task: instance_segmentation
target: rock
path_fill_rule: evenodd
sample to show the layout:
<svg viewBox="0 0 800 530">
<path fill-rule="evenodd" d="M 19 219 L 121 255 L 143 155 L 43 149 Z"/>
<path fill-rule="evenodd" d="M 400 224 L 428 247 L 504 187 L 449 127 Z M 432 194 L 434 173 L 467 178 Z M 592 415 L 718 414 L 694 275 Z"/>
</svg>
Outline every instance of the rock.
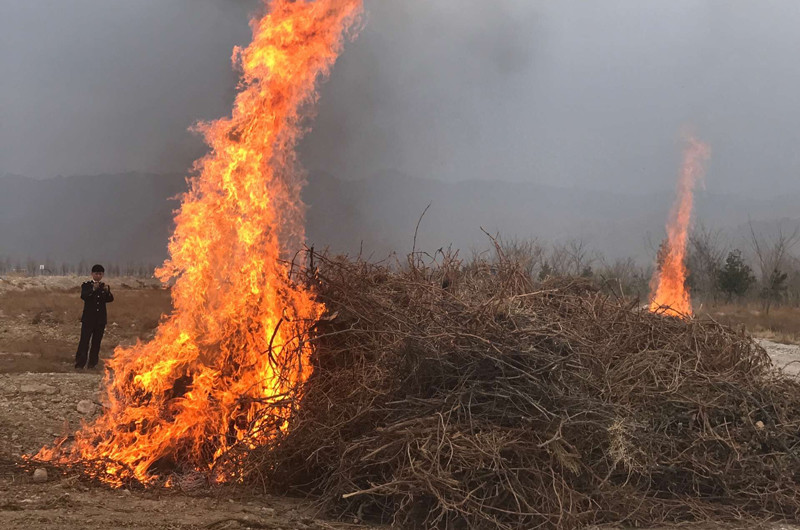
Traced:
<svg viewBox="0 0 800 530">
<path fill-rule="evenodd" d="M 11 396 L 16 395 L 18 391 L 17 387 L 9 382 L 4 381 L 0 381 L 0 395 Z"/>
<path fill-rule="evenodd" d="M 90 415 L 94 412 L 96 407 L 94 403 L 88 400 L 82 400 L 77 404 L 76 408 L 78 412 L 84 415 Z"/>
<path fill-rule="evenodd" d="M 53 395 L 59 392 L 58 388 L 50 385 L 42 384 L 30 383 L 28 384 L 24 384 L 20 386 L 19 391 L 24 394 L 36 394 Z"/>
<path fill-rule="evenodd" d="M 763 430 L 765 426 L 763 422 L 759 420 L 755 424 L 756 429 L 759 430 Z"/>
<path fill-rule="evenodd" d="M 33 478 L 34 482 L 38 483 L 42 483 L 48 481 L 48 474 L 45 468 L 37 468 L 33 474 Z"/>
</svg>

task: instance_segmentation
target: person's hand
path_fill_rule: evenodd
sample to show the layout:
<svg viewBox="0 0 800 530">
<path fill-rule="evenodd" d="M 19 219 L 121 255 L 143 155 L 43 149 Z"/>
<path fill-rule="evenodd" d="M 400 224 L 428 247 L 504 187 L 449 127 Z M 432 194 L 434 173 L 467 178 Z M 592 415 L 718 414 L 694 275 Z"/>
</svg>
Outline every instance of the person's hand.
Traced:
<svg viewBox="0 0 800 530">
<path fill-rule="evenodd" d="M 108 292 L 110 291 L 110 289 L 109 285 L 105 285 L 104 288 L 105 291 Z"/>
<path fill-rule="evenodd" d="M 93 290 L 98 290 L 100 287 L 100 283 L 96 282 L 94 282 L 93 286 Z"/>
</svg>

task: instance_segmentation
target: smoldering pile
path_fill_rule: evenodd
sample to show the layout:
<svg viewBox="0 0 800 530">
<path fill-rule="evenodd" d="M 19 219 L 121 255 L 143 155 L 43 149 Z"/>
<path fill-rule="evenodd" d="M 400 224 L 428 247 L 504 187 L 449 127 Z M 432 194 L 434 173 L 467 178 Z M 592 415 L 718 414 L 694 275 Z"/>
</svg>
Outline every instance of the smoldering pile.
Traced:
<svg viewBox="0 0 800 530">
<path fill-rule="evenodd" d="M 576 280 L 535 281 L 517 264 L 508 260 L 464 265 L 452 259 L 431 267 L 414 262 L 400 271 L 360 261 L 319 257 L 310 274 L 329 313 L 317 327 L 315 369 L 286 435 L 245 459 L 246 478 L 276 490 L 314 494 L 336 515 L 393 523 L 404 528 L 573 528 L 607 522 L 637 525 L 717 518 L 796 519 L 800 513 L 800 383 L 774 371 L 765 352 L 752 339 L 712 321 L 674 319 L 639 310 L 635 305 Z"/>
</svg>

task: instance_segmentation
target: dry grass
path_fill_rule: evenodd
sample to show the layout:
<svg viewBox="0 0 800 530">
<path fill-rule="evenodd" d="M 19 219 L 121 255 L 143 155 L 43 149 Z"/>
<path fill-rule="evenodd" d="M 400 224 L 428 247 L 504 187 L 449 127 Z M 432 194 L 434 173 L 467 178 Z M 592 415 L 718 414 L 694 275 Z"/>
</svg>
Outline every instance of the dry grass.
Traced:
<svg viewBox="0 0 800 530">
<path fill-rule="evenodd" d="M 58 290 L 31 289 L 0 292 L 0 369 L 0 373 L 24 372 L 58 372 L 71 370 L 74 360 L 74 354 L 80 334 L 80 315 L 83 307 L 78 288 Z M 168 289 L 135 289 L 118 287 L 114 289 L 115 301 L 109 307 L 109 321 L 101 352 L 101 357 L 109 356 L 117 345 L 132 343 L 139 339 L 147 339 L 152 335 L 162 315 L 171 311 L 171 301 Z"/>
<path fill-rule="evenodd" d="M 277 436 L 274 446 L 251 453 L 245 464 L 249 479 L 283 492 L 292 490 L 319 496 L 331 513 L 344 517 L 389 523 L 402 528 L 554 528 L 566 530 L 602 523 L 635 526 L 715 520 L 796 520 L 800 513 L 800 480 L 797 474 L 800 419 L 800 386 L 796 380 L 775 375 L 765 352 L 749 337 L 716 322 L 700 318 L 684 321 L 658 316 L 600 292 L 582 281 L 552 280 L 539 284 L 516 262 L 466 265 L 453 262 L 395 272 L 379 265 L 321 258 L 311 277 L 329 313 L 316 327 L 315 372 L 303 389 L 303 397 L 285 437 Z"/>
<path fill-rule="evenodd" d="M 190 453 L 180 441 L 148 471 L 191 490 L 220 476 L 239 477 L 246 484 L 316 496 L 329 511 L 348 520 L 384 522 L 403 528 L 493 529 L 548 528 L 570 530 L 604 523 L 638 527 L 669 522 L 797 520 L 800 516 L 800 476 L 797 472 L 800 423 L 800 382 L 773 372 L 767 353 L 749 337 L 719 323 L 701 318 L 684 321 L 652 314 L 578 280 L 535 281 L 524 267 L 510 260 L 464 264 L 447 255 L 441 264 L 425 266 L 412 260 L 402 271 L 360 261 L 315 256 L 309 269 L 296 271 L 294 277 L 314 286 L 328 311 L 304 339 L 314 342 L 313 375 L 302 386 L 271 402 L 247 429 L 255 438 L 241 440 L 208 470 L 213 450 Z M 74 469 L 92 475 L 109 462 L 83 460 Z M 138 406 L 168 399 L 144 392 L 132 395 Z M 190 388 L 194 374 L 187 370 L 182 388 Z M 285 412 L 292 414 L 288 429 L 282 428 Z M 167 386 L 165 392 L 173 400 L 177 386 Z M 142 424 L 143 433 L 157 424 Z"/>
<path fill-rule="evenodd" d="M 789 344 L 800 344 L 800 308 L 784 307 L 773 307 L 767 316 L 758 304 L 749 303 L 745 304 L 726 304 L 704 308 L 698 311 L 701 315 L 707 315 L 719 322 L 739 328 L 744 327 L 746 331 L 757 337 L 764 338 L 777 342 Z"/>
</svg>

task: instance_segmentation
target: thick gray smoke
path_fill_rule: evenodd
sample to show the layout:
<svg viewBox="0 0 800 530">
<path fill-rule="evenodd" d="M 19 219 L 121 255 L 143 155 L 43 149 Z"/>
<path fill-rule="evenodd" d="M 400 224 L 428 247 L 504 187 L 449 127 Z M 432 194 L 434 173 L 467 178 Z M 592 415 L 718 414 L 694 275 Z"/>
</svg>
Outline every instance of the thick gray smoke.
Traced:
<svg viewBox="0 0 800 530">
<path fill-rule="evenodd" d="M 689 123 L 715 149 L 708 180 L 709 188 L 740 192 L 795 184 L 800 161 L 793 153 L 800 140 L 796 95 L 800 90 L 800 66 L 795 59 L 795 30 L 800 22 L 800 6 L 790 2 L 605 0 L 600 2 L 525 0 L 402 0 L 367 0 L 368 22 L 360 38 L 348 48 L 324 93 L 319 118 L 303 149 L 306 165 L 345 178 L 363 178 L 388 168 L 421 178 L 511 180 L 605 189 L 670 189 L 674 178 L 680 128 Z M 259 0 L 145 0 L 111 3 L 98 0 L 0 0 L 0 171 L 38 177 L 137 170 L 182 172 L 202 151 L 202 143 L 185 130 L 197 119 L 210 119 L 228 113 L 236 79 L 230 67 L 231 47 L 249 40 L 248 15 L 260 6 Z"/>
<path fill-rule="evenodd" d="M 750 193 L 789 187 L 797 191 L 800 160 L 792 154 L 800 141 L 800 131 L 792 125 L 800 115 L 794 95 L 800 90 L 800 66 L 794 59 L 796 24 L 800 23 L 800 5 L 773 1 L 766 2 L 666 0 L 662 1 L 606 0 L 597 2 L 509 0 L 488 2 L 444 0 L 437 1 L 371 2 L 368 29 L 342 60 L 328 89 L 315 132 L 308 145 L 309 164 L 340 174 L 363 178 L 388 167 L 416 176 L 446 179 L 501 179 L 600 189 L 639 190 L 672 189 L 677 169 L 680 131 L 689 124 L 714 150 L 707 181 L 709 190 Z"/>
<path fill-rule="evenodd" d="M 183 171 L 204 151 L 201 140 L 186 130 L 197 120 L 213 119 L 229 113 L 237 79 L 230 62 L 232 46 L 249 42 L 248 13 L 257 2 L 205 0 L 110 2 L 91 0 L 43 0 L 35 2 L 0 1 L 0 174 L 11 173 L 34 177 L 143 171 L 163 172 Z"/>
<path fill-rule="evenodd" d="M 367 20 L 359 39 L 350 44 L 322 92 L 319 114 L 301 148 L 301 157 L 312 176 L 310 221 L 331 226 L 339 221 L 363 231 L 347 234 L 348 242 L 371 238 L 386 247 L 395 246 L 387 231 L 411 234 L 420 211 L 435 198 L 425 229 L 431 243 L 471 241 L 450 231 L 445 221 L 481 236 L 478 226 L 526 237 L 562 238 L 587 235 L 595 245 L 624 251 L 641 248 L 646 232 L 661 230 L 679 166 L 681 131 L 688 125 L 713 149 L 704 190 L 699 191 L 700 216 L 713 223 L 740 224 L 764 212 L 784 215 L 800 188 L 799 127 L 800 64 L 795 57 L 800 4 L 777 0 L 750 2 L 739 0 L 600 0 L 366 0 Z M 261 8 L 260 0 L 138 0 L 130 3 L 99 0 L 0 0 L 0 172 L 36 177 L 124 172 L 184 173 L 205 150 L 201 140 L 186 130 L 195 122 L 229 114 L 237 79 L 230 65 L 231 49 L 249 41 L 248 15 Z M 750 212 L 738 205 L 756 203 L 725 198 L 730 193 L 746 198 L 781 196 L 780 208 L 766 201 Z M 339 187 L 336 181 L 370 179 L 372 185 Z M 484 181 L 492 195 L 482 188 L 451 184 L 466 181 Z M 326 204 L 333 186 L 342 203 Z M 487 184 L 499 181 L 517 182 L 518 188 Z M 316 233 L 321 244 L 329 237 Z"/>
</svg>

